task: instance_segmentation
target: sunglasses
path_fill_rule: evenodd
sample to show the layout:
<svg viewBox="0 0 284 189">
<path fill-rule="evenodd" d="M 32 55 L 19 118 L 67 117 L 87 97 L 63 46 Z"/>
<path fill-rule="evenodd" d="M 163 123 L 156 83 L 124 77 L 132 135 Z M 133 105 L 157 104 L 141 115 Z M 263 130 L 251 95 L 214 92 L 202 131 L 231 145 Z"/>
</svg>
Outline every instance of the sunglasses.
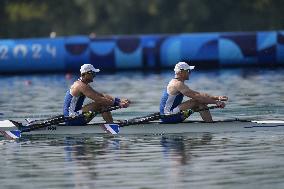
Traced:
<svg viewBox="0 0 284 189">
<path fill-rule="evenodd" d="M 89 71 L 84 74 L 90 74 L 94 77 L 96 77 L 96 72 L 92 71 Z"/>
<path fill-rule="evenodd" d="M 189 69 L 181 69 L 179 70 L 186 71 L 189 73 L 191 73 L 191 70 Z"/>
</svg>

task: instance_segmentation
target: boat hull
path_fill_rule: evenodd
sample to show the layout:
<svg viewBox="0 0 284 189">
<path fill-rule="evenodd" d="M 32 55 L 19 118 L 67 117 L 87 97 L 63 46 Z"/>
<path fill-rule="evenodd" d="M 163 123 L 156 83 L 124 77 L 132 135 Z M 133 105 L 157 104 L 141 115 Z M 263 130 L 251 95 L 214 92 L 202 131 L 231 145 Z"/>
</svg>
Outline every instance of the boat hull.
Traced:
<svg viewBox="0 0 284 189">
<path fill-rule="evenodd" d="M 232 120 L 230 121 L 218 121 L 211 123 L 207 123 L 200 121 L 190 121 L 177 124 L 162 124 L 158 122 L 152 122 L 145 124 L 125 126 L 120 128 L 119 135 L 136 134 L 168 134 L 191 133 L 202 133 L 207 132 L 211 133 L 226 132 L 244 132 L 277 130 L 278 131 L 284 131 L 284 121 L 242 121 Z M 90 124 L 85 126 L 71 126 L 57 125 L 49 126 L 45 128 L 38 130 L 27 132 L 22 133 L 22 135 L 69 135 L 92 134 L 104 134 L 106 133 L 100 125 L 102 124 Z"/>
</svg>

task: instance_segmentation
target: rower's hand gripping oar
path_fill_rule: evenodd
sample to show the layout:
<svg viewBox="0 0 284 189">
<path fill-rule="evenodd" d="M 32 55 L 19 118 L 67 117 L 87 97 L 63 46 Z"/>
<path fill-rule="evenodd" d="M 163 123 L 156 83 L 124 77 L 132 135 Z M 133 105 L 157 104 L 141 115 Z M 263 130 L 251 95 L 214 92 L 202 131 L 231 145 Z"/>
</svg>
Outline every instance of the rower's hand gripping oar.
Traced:
<svg viewBox="0 0 284 189">
<path fill-rule="evenodd" d="M 217 108 L 221 108 L 218 106 L 211 106 L 203 109 L 195 110 L 195 111 L 191 109 L 177 113 L 177 114 L 164 115 L 160 115 L 160 113 L 159 112 L 153 113 L 143 117 L 138 117 L 127 120 L 126 120 L 121 123 L 115 124 L 117 123 L 107 124 L 102 124 L 101 127 L 107 132 L 114 135 L 119 133 L 120 129 L 120 127 L 135 125 L 141 124 L 148 123 L 151 121 L 153 121 L 161 119 L 163 117 L 169 117 L 174 116 L 179 114 L 183 114 L 187 117 L 186 118 L 193 114 L 195 112 L 199 112 Z"/>
<path fill-rule="evenodd" d="M 122 108 L 119 106 L 114 106 L 105 109 L 101 111 L 95 112 L 90 111 L 82 114 L 68 117 L 66 117 L 62 115 L 57 116 L 46 119 L 36 120 L 31 123 L 24 125 L 21 123 L 12 120 L 8 120 L 0 121 L 0 133 L 2 133 L 6 139 L 16 139 L 21 137 L 21 133 L 39 129 L 58 124 L 63 123 L 67 121 L 73 120 L 79 118 L 77 117 L 85 116 L 85 114 L 88 114 L 88 116 L 93 116 L 93 117 L 100 113 L 107 112 Z"/>
</svg>

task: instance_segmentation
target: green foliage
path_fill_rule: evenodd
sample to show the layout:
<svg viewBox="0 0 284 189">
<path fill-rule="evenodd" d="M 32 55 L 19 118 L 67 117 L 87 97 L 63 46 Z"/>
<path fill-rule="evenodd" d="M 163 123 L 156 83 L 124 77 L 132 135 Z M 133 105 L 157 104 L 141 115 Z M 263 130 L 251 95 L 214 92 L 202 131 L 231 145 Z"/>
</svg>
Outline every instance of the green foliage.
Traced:
<svg viewBox="0 0 284 189">
<path fill-rule="evenodd" d="M 93 32 L 100 36 L 105 35 L 134 34 L 171 33 L 235 31 L 279 30 L 283 29 L 284 23 L 284 0 L 240 0 L 236 1 L 230 0 L 129 0 L 0 0 L 0 38 L 48 37 L 50 32 L 54 31 L 60 36 L 81 34 L 88 35 Z"/>
</svg>

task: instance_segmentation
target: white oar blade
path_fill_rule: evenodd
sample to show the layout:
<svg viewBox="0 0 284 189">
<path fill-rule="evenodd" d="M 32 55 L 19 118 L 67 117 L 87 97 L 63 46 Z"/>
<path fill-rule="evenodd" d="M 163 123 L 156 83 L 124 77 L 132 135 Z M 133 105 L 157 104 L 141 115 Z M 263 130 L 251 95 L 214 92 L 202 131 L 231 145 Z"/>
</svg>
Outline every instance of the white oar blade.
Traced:
<svg viewBox="0 0 284 189">
<path fill-rule="evenodd" d="M 118 124 L 102 124 L 101 127 L 107 132 L 114 135 L 119 133 L 119 130 L 120 128 Z"/>
<path fill-rule="evenodd" d="M 0 132 L 6 139 L 10 140 L 17 139 L 21 137 L 21 132 L 19 130 L 15 130 L 13 131 L 0 131 Z"/>
<path fill-rule="evenodd" d="M 7 120 L 2 120 L 4 121 L 0 121 L 0 131 L 9 131 L 7 130 L 11 131 L 14 130 L 18 130 L 18 128 L 13 121 Z"/>
<path fill-rule="evenodd" d="M 16 139 L 21 137 L 21 133 L 16 125 L 12 121 L 8 120 L 3 120 L 5 121 L 0 121 L 0 133 L 2 133 L 6 139 Z"/>
</svg>

